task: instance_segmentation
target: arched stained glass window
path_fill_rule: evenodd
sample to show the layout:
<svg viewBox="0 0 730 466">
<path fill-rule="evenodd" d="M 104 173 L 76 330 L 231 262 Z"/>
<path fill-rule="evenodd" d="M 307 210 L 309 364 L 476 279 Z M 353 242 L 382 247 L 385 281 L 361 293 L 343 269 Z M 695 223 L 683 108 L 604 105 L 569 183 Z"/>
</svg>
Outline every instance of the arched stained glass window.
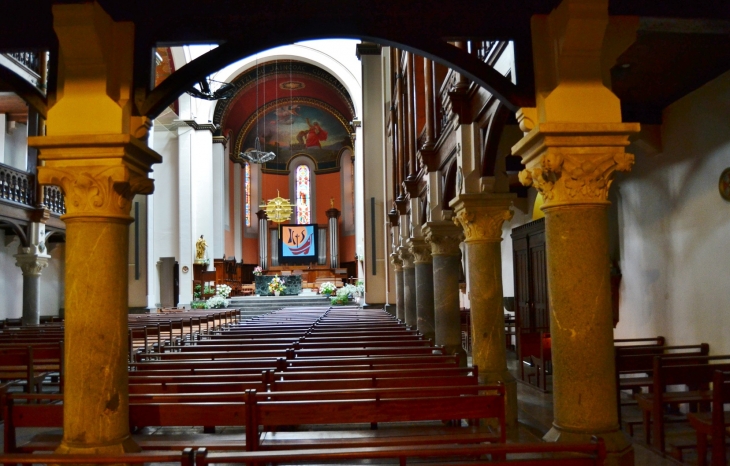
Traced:
<svg viewBox="0 0 730 466">
<path fill-rule="evenodd" d="M 296 202 L 297 214 L 297 224 L 307 224 L 311 223 L 311 212 L 310 197 L 311 189 L 310 170 L 307 165 L 299 165 L 296 169 L 296 194 L 297 198 Z"/>
<path fill-rule="evenodd" d="M 250 228 L 251 224 L 251 169 L 250 165 L 247 161 L 244 165 L 244 175 L 245 209 L 245 226 Z"/>
</svg>

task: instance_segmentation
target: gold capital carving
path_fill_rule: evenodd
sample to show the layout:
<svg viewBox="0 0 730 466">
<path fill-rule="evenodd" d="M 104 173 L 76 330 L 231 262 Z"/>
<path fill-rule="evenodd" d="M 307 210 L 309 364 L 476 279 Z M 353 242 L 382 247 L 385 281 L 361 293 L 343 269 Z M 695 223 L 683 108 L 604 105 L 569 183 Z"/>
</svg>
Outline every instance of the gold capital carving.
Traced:
<svg viewBox="0 0 730 466">
<path fill-rule="evenodd" d="M 457 225 L 456 227 L 452 221 L 447 222 L 429 222 L 424 226 L 423 230 L 426 242 L 430 244 L 432 256 L 456 256 L 460 255 L 460 245 L 464 238 L 463 229 Z"/>
<path fill-rule="evenodd" d="M 402 269 L 403 263 L 398 254 L 396 253 L 392 253 L 391 256 L 391 262 L 393 263 L 395 272 L 402 272 Z"/>
<path fill-rule="evenodd" d="M 459 194 L 450 204 L 454 211 L 453 221 L 455 225 L 459 226 L 464 230 L 465 242 L 500 242 L 502 238 L 502 224 L 513 217 L 513 212 L 510 210 L 515 194 L 480 193 L 478 194 Z"/>
<path fill-rule="evenodd" d="M 41 183 L 60 186 L 65 196 L 67 212 L 64 218 L 83 217 L 107 217 L 116 218 L 132 221 L 129 215 L 132 200 L 136 194 L 151 194 L 154 188 L 153 180 L 141 175 L 131 173 L 125 167 L 89 166 L 88 167 L 50 168 L 40 167 L 39 172 L 42 173 Z"/>
<path fill-rule="evenodd" d="M 152 163 L 160 163 L 161 157 L 139 140 L 130 135 L 122 134 L 102 135 L 52 136 L 35 137 L 29 138 L 29 145 L 38 148 L 43 166 L 38 167 L 38 183 L 60 186 L 64 194 L 67 211 L 64 220 L 82 217 L 97 217 L 113 219 L 123 222 L 131 222 L 130 211 L 132 199 L 138 194 L 151 194 L 154 189 L 154 181 L 148 178 Z"/>
<path fill-rule="evenodd" d="M 533 186 L 541 193 L 545 201 L 544 207 L 567 204 L 608 204 L 608 193 L 616 171 L 629 172 L 634 164 L 634 155 L 626 152 L 624 147 L 629 144 L 628 135 L 639 130 L 638 124 L 575 124 L 543 123 L 537 127 L 513 148 L 513 154 L 522 156 L 526 169 L 519 173 L 520 182 L 526 186 Z"/>
<path fill-rule="evenodd" d="M 399 251 L 400 257 L 403 264 L 403 268 L 414 268 L 414 256 L 410 252 L 407 247 L 401 247 Z"/>
<path fill-rule="evenodd" d="M 421 240 L 411 239 L 410 252 L 414 257 L 414 261 L 416 264 L 421 263 L 432 263 L 432 259 L 431 248 L 429 244 L 424 240 L 420 239 Z"/>
</svg>

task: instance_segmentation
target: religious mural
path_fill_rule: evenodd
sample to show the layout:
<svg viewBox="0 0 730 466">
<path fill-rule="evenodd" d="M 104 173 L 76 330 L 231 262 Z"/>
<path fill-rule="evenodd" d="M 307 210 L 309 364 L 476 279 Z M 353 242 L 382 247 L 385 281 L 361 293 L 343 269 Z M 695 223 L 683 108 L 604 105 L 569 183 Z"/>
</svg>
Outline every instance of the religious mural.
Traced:
<svg viewBox="0 0 730 466">
<path fill-rule="evenodd" d="M 339 170 L 339 156 L 344 148 L 352 146 L 349 126 L 338 112 L 326 104 L 312 99 L 300 98 L 298 99 L 281 99 L 267 106 L 257 117 L 253 116 L 244 127 L 240 150 L 244 151 L 255 146 L 257 137 L 262 150 L 273 152 L 278 156 L 263 166 L 263 171 L 286 171 L 297 168 L 288 166 L 290 159 L 300 154 L 306 154 L 315 162 L 317 173 Z"/>
</svg>

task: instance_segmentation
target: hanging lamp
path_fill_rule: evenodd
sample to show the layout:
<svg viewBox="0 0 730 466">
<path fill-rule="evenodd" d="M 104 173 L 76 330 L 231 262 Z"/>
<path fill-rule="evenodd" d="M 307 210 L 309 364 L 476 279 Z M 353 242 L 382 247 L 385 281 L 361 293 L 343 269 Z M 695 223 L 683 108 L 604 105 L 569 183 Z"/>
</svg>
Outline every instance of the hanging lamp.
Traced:
<svg viewBox="0 0 730 466">
<path fill-rule="evenodd" d="M 276 223 L 281 223 L 289 220 L 293 212 L 293 206 L 289 200 L 281 197 L 278 188 L 277 191 L 277 197 L 268 200 L 266 204 L 260 206 L 267 214 L 268 219 Z M 275 74 L 277 94 L 275 102 L 278 98 L 278 60 L 275 65 Z M 278 164 L 278 153 L 276 154 L 271 153 L 271 158 L 277 157 L 277 166 Z M 278 126 L 279 122 L 277 117 L 276 123 L 277 127 L 276 133 L 278 139 Z M 291 136 L 291 129 L 290 131 L 290 138 Z"/>
<path fill-rule="evenodd" d="M 259 77 L 258 56 L 256 59 L 256 135 L 253 148 L 249 148 L 245 151 L 240 153 L 241 157 L 250 162 L 256 164 L 263 164 L 275 158 L 276 155 L 272 152 L 267 152 L 261 149 L 259 130 L 259 115 L 260 111 L 259 104 Z"/>
</svg>

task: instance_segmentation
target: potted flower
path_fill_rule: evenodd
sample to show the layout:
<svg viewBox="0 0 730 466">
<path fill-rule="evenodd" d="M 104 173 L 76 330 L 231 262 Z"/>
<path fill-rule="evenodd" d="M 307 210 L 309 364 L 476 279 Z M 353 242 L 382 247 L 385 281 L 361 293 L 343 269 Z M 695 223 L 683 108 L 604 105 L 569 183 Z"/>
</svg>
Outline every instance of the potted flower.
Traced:
<svg viewBox="0 0 730 466">
<path fill-rule="evenodd" d="M 261 266 L 256 266 L 253 271 L 253 274 L 256 276 L 260 276 L 263 274 L 263 270 Z"/>
<path fill-rule="evenodd" d="M 330 298 L 331 304 L 336 305 L 341 305 L 348 304 L 351 290 L 347 287 L 351 287 L 353 285 L 347 285 L 337 290 L 335 295 Z"/>
<path fill-rule="evenodd" d="M 206 301 L 207 307 L 209 309 L 221 309 L 227 307 L 229 302 L 224 297 L 219 295 L 215 295 Z"/>
<path fill-rule="evenodd" d="M 279 296 L 281 292 L 283 292 L 286 288 L 284 285 L 284 280 L 280 278 L 277 274 L 270 282 L 268 286 L 269 292 L 275 295 L 275 296 Z"/>
<path fill-rule="evenodd" d="M 319 293 L 324 295 L 329 296 L 335 293 L 336 289 L 334 283 L 330 282 L 325 282 L 320 286 Z"/>
<path fill-rule="evenodd" d="M 216 285 L 216 295 L 220 296 L 224 298 L 228 298 L 232 292 L 232 288 L 229 286 L 225 284 L 218 284 L 220 285 Z"/>
</svg>

